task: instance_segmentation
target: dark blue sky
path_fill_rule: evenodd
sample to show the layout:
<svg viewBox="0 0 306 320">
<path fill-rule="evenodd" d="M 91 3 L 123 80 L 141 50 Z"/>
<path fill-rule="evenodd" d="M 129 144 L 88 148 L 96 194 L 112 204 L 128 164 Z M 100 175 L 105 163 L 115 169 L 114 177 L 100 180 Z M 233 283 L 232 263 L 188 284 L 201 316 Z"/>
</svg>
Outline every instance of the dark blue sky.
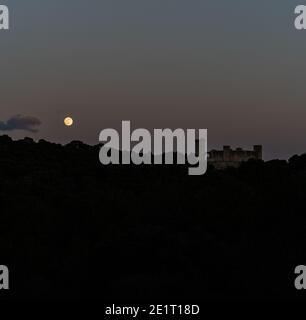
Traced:
<svg viewBox="0 0 306 320">
<path fill-rule="evenodd" d="M 122 120 L 131 120 L 134 127 L 177 127 L 208 128 L 210 148 L 215 148 L 227 144 L 245 147 L 263 143 L 266 157 L 286 157 L 294 153 L 306 152 L 306 94 L 304 77 L 306 69 L 306 31 L 295 31 L 294 26 L 294 8 L 302 1 L 286 0 L 218 0 L 61 0 L 43 1 L 39 0 L 2 0 L 0 4 L 8 4 L 11 14 L 11 31 L 0 33 L 0 121 L 4 121 L 13 115 L 18 114 L 38 117 L 43 123 L 38 134 L 9 132 L 16 139 L 26 135 L 63 142 L 78 139 L 97 144 L 99 131 L 106 127 L 119 127 Z M 76 125 L 68 130 L 62 126 L 62 119 L 66 114 L 75 117 Z"/>
</svg>

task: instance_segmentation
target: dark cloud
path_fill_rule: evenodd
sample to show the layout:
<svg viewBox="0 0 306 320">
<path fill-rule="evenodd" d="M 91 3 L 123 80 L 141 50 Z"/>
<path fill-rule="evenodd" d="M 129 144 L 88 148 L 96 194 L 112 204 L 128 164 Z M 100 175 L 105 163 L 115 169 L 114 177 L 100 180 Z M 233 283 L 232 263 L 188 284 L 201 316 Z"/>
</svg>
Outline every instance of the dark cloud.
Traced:
<svg viewBox="0 0 306 320">
<path fill-rule="evenodd" d="M 38 128 L 41 124 L 41 121 L 38 119 L 34 117 L 26 116 L 24 117 L 20 115 L 16 115 L 7 120 L 6 122 L 0 121 L 0 131 L 4 131 L 23 130 L 28 131 L 34 133 L 38 132 L 37 126 Z"/>
</svg>

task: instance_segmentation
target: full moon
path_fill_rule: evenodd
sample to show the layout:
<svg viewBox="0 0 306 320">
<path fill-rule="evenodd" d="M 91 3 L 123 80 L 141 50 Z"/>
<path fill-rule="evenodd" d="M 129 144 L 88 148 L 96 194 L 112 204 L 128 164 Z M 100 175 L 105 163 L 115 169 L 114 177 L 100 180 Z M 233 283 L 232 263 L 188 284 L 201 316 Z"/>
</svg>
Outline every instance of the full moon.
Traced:
<svg viewBox="0 0 306 320">
<path fill-rule="evenodd" d="M 74 122 L 72 118 L 70 117 L 66 117 L 64 120 L 64 122 L 65 126 L 69 126 L 68 127 L 72 126 Z"/>
</svg>

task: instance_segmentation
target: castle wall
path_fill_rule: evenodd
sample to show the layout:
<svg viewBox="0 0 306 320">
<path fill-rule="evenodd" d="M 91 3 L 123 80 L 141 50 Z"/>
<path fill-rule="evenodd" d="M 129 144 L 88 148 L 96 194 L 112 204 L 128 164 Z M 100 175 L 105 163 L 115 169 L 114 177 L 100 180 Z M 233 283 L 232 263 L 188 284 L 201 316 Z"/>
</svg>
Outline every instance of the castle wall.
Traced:
<svg viewBox="0 0 306 320">
<path fill-rule="evenodd" d="M 239 167 L 241 163 L 252 159 L 257 160 L 262 160 L 262 146 L 257 145 L 251 150 L 244 150 L 238 147 L 235 151 L 229 146 L 224 146 L 222 151 L 218 150 L 213 150 L 208 153 L 208 162 L 218 169 L 223 169 L 229 167 Z"/>
</svg>

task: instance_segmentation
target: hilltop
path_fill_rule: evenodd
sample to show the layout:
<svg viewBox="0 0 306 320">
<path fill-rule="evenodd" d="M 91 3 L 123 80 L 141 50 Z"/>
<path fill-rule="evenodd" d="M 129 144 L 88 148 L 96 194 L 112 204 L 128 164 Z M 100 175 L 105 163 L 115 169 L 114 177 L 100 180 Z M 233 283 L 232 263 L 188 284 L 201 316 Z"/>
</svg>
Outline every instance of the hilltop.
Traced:
<svg viewBox="0 0 306 320">
<path fill-rule="evenodd" d="M 35 142 L 29 138 L 14 142 L 8 136 L 1 136 L 0 141 L 0 223 L 1 227 L 0 240 L 1 263 L 9 266 L 13 281 L 9 298 L 82 298 L 107 296 L 110 301 L 118 299 L 143 300 L 170 298 L 174 299 L 235 298 L 260 297 L 268 298 L 299 297 L 294 287 L 294 268 L 298 265 L 305 263 L 306 189 L 306 155 L 294 156 L 288 161 L 249 161 L 236 168 L 231 168 L 221 171 L 210 168 L 205 176 L 188 176 L 183 166 L 102 166 L 98 159 L 99 146 L 89 146 L 77 141 L 64 146 L 42 140 Z"/>
</svg>

